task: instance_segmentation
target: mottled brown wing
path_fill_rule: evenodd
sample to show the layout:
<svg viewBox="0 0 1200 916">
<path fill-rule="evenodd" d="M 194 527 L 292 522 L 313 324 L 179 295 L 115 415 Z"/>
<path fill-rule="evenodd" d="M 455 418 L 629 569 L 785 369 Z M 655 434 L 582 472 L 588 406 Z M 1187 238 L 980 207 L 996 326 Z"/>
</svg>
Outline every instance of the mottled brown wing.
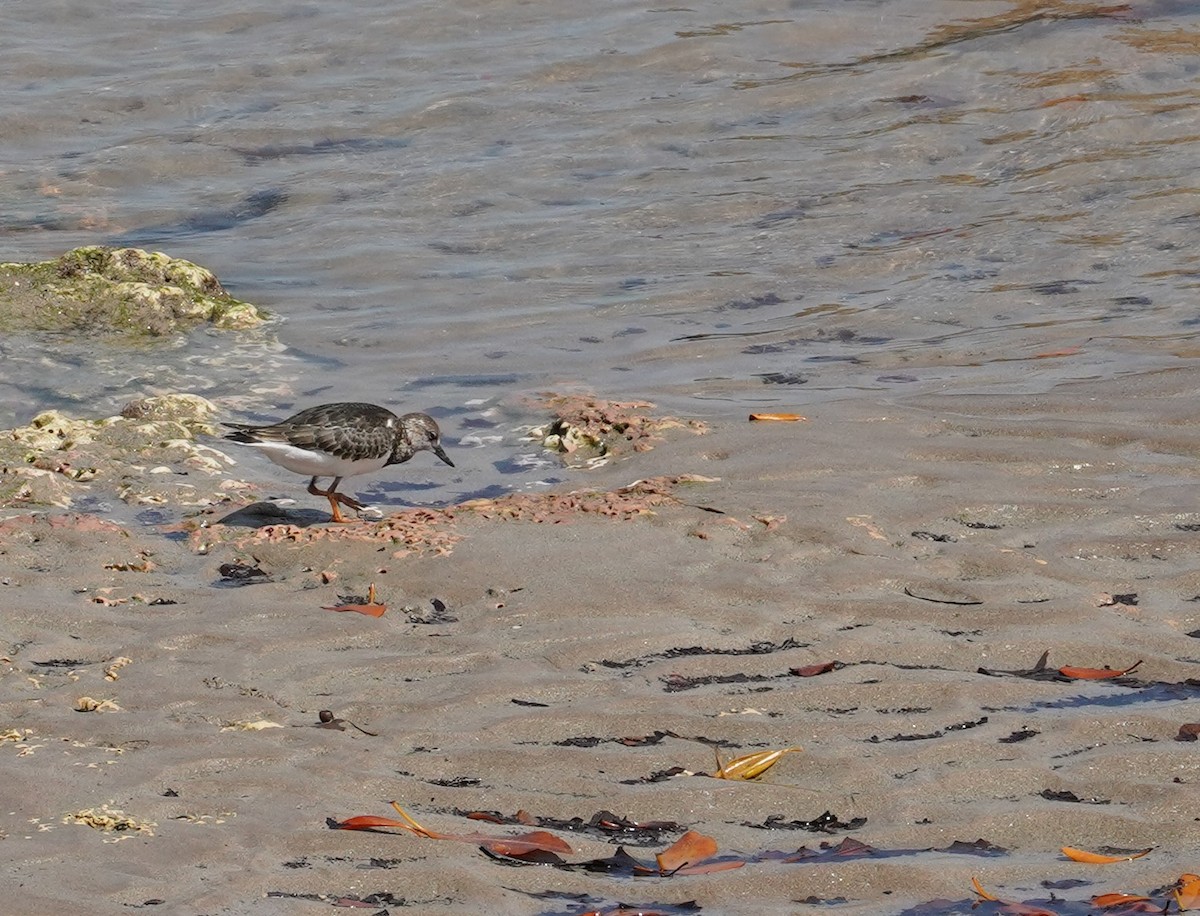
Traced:
<svg viewBox="0 0 1200 916">
<path fill-rule="evenodd" d="M 303 449 L 319 449 L 340 458 L 355 459 L 379 458 L 391 454 L 399 427 L 397 418 L 390 411 L 374 405 L 355 403 L 337 403 L 308 408 L 277 424 L 263 427 L 238 427 L 261 441 L 285 442 Z"/>
</svg>

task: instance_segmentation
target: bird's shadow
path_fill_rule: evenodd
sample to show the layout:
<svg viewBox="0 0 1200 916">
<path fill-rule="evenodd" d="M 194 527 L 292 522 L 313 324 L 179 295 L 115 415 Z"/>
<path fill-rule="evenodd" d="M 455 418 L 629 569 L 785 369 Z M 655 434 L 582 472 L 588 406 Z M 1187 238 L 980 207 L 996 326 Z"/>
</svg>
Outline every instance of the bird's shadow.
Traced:
<svg viewBox="0 0 1200 916">
<path fill-rule="evenodd" d="M 300 527 L 307 527 L 314 524 L 329 523 L 331 513 L 312 509 L 288 509 L 270 501 L 260 501 L 240 508 L 219 519 L 219 523 L 226 526 L 246 527 L 256 529 L 271 525 L 288 524 Z"/>
</svg>

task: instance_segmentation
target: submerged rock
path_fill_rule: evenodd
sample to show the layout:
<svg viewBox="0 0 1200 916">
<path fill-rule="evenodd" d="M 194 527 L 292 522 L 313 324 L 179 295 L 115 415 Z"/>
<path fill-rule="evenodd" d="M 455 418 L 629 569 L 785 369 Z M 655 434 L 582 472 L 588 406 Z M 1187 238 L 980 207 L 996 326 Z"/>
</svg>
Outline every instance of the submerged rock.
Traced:
<svg viewBox="0 0 1200 916">
<path fill-rule="evenodd" d="M 56 259 L 44 262 L 0 264 L 0 331 L 101 331 L 140 337 L 161 337 L 203 323 L 226 329 L 244 329 L 264 323 L 266 315 L 253 305 L 233 298 L 225 291 L 213 273 L 191 262 L 140 249 L 87 246 L 70 251 Z"/>
<path fill-rule="evenodd" d="M 228 491 L 247 486 L 222 477 L 233 461 L 223 453 L 196 441 L 199 435 L 215 435 L 216 429 L 211 420 L 218 408 L 206 399 L 187 393 L 140 399 L 125 406 L 121 415 L 99 419 L 73 418 L 53 409 L 36 415 L 27 426 L 0 431 L 0 509 L 44 505 L 70 507 L 82 495 L 110 495 L 133 504 L 150 505 L 205 506 L 228 498 Z"/>
</svg>

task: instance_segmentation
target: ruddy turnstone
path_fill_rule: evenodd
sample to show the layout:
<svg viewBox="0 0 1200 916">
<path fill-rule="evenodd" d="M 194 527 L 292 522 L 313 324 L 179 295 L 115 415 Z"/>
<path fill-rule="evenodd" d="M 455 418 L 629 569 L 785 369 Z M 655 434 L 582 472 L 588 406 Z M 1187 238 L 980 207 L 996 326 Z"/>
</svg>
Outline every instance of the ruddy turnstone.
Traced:
<svg viewBox="0 0 1200 916">
<path fill-rule="evenodd" d="M 307 492 L 328 498 L 334 522 L 345 522 L 338 504 L 357 510 L 365 508 L 363 504 L 337 491 L 337 487 L 344 478 L 372 472 L 407 461 L 419 451 L 429 450 L 450 467 L 455 466 L 441 446 L 438 424 L 424 413 L 411 413 L 399 416 L 382 407 L 364 403 L 333 403 L 308 408 L 279 423 L 263 426 L 235 423 L 222 423 L 236 431 L 224 435 L 225 439 L 248 445 L 261 451 L 274 463 L 299 474 L 312 475 Z M 333 477 L 333 482 L 326 491 L 316 487 L 319 477 Z"/>
</svg>

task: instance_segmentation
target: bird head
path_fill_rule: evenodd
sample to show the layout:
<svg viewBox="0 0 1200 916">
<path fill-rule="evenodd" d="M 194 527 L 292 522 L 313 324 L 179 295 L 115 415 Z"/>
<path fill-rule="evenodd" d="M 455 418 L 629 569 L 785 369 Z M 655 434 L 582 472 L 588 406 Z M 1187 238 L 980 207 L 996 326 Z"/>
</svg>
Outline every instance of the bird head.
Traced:
<svg viewBox="0 0 1200 916">
<path fill-rule="evenodd" d="M 399 463 L 407 460 L 418 451 L 430 450 L 442 461 L 451 467 L 455 466 L 440 444 L 440 431 L 435 419 L 423 413 L 410 413 L 400 417 L 400 428 L 393 454 L 389 464 Z"/>
</svg>

